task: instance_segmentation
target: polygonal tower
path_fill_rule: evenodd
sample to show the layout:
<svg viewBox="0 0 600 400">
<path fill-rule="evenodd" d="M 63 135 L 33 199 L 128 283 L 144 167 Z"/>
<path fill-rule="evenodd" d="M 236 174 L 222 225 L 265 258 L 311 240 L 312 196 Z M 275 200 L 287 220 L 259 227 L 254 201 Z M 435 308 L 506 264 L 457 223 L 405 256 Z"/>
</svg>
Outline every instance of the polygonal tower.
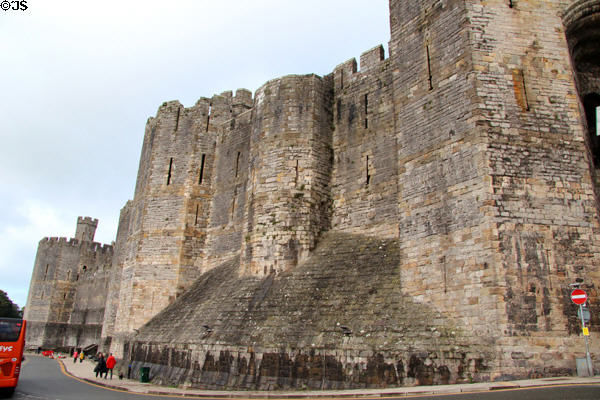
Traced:
<svg viewBox="0 0 600 400">
<path fill-rule="evenodd" d="M 499 356 L 491 363 L 494 378 L 509 374 L 556 373 L 572 363 L 573 351 L 579 344 L 576 314 L 568 299 L 569 284 L 579 278 L 586 282 L 594 303 L 598 301 L 596 287 L 599 281 L 598 202 L 594 190 L 593 142 L 585 130 L 580 99 L 585 103 L 595 82 L 588 72 L 598 67 L 597 46 L 586 37 L 597 35 L 598 1 L 561 1 L 495 0 L 487 1 L 391 0 L 390 5 L 392 62 L 395 66 L 394 87 L 399 171 L 399 214 L 403 291 L 451 316 L 460 325 L 487 339 Z M 565 32 L 571 44 L 575 70 L 571 62 Z"/>
</svg>

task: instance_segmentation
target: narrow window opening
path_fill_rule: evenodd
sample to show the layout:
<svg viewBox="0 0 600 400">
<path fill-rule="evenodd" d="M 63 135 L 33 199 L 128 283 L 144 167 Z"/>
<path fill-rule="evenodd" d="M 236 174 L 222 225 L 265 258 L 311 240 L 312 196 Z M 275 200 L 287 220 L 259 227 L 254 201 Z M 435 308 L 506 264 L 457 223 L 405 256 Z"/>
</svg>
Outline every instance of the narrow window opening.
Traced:
<svg viewBox="0 0 600 400">
<path fill-rule="evenodd" d="M 238 177 L 239 165 L 240 157 L 241 153 L 239 152 L 237 152 L 236 162 L 235 173 L 235 177 Z"/>
<path fill-rule="evenodd" d="M 66 293 L 63 294 L 63 299 L 66 299 Z"/>
<path fill-rule="evenodd" d="M 87 270 L 87 266 L 84 265 L 82 268 L 82 271 L 85 272 Z"/>
<path fill-rule="evenodd" d="M 77 274 L 76 277 L 76 281 L 80 280 L 79 279 L 79 274 Z"/>
<path fill-rule="evenodd" d="M 512 8 L 513 8 L 513 0 L 509 0 L 509 7 Z"/>
<path fill-rule="evenodd" d="M 364 109 L 365 115 L 364 126 L 366 130 L 368 127 L 368 116 L 367 118 L 368 112 L 368 94 L 365 94 L 364 97 Z"/>
<path fill-rule="evenodd" d="M 48 271 L 49 267 L 49 263 L 48 265 L 47 263 L 44 276 L 44 280 L 48 279 L 47 278 Z"/>
<path fill-rule="evenodd" d="M 234 195 L 232 200 L 231 213 L 231 218 L 233 221 L 235 211 L 236 203 L 236 195 Z"/>
<path fill-rule="evenodd" d="M 212 108 L 212 104 L 209 104 L 209 106 L 207 118 L 206 131 L 210 130 L 209 129 L 210 119 Z"/>
<path fill-rule="evenodd" d="M 179 107 L 178 106 L 177 113 L 175 129 L 174 131 L 176 132 L 178 130 L 180 115 L 181 108 Z"/>
<path fill-rule="evenodd" d="M 299 160 L 296 160 L 295 171 L 295 185 L 299 184 L 298 183 L 299 173 Z"/>
<path fill-rule="evenodd" d="M 203 175 L 205 163 L 206 154 L 202 154 L 201 161 L 199 176 L 199 180 L 198 183 L 201 184 L 203 183 Z"/>
<path fill-rule="evenodd" d="M 526 86 L 526 82 L 523 69 L 514 69 L 512 73 L 513 75 L 513 86 L 515 98 L 517 103 L 523 112 L 527 112 L 530 111 L 530 106 L 527 93 Z"/>
<path fill-rule="evenodd" d="M 595 126 L 596 130 L 596 136 L 600 136 L 600 106 L 596 107 L 596 122 Z"/>
<path fill-rule="evenodd" d="M 340 85 L 340 89 L 343 89 L 344 87 L 344 72 L 342 68 L 341 70 L 340 73 L 341 71 L 340 78 L 341 76 Z"/>
<path fill-rule="evenodd" d="M 198 217 L 199 209 L 199 205 L 197 205 L 196 208 L 195 216 L 195 220 L 194 225 L 197 225 L 198 223 Z"/>
<path fill-rule="evenodd" d="M 71 272 L 72 271 L 68 271 L 67 274 L 67 280 L 70 280 Z"/>
<path fill-rule="evenodd" d="M 432 75 L 431 62 L 429 45 L 426 46 L 427 60 L 428 76 L 429 90 L 433 90 L 432 79 Z"/>
<path fill-rule="evenodd" d="M 170 158 L 169 167 L 167 176 L 167 180 L 166 185 L 170 185 L 172 174 L 172 172 L 173 158 Z"/>
<path fill-rule="evenodd" d="M 342 103 L 341 99 L 338 98 L 337 103 L 337 121 L 338 123 L 341 122 L 341 115 Z"/>
<path fill-rule="evenodd" d="M 369 186 L 370 182 L 371 174 L 370 176 L 369 163 L 369 156 L 366 156 L 366 186 Z"/>
<path fill-rule="evenodd" d="M 525 78 L 523 70 L 520 70 L 520 75 L 521 73 L 523 91 L 525 104 L 526 104 L 526 111 L 530 111 L 530 105 L 528 101 L 528 97 L 527 93 L 526 84 Z"/>
</svg>

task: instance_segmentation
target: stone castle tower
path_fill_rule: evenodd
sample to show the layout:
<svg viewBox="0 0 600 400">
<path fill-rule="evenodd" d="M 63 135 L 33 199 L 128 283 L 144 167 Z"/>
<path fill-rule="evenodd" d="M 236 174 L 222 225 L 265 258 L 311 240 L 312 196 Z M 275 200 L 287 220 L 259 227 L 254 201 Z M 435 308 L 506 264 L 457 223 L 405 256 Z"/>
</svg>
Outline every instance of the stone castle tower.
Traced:
<svg viewBox="0 0 600 400">
<path fill-rule="evenodd" d="M 569 283 L 582 279 L 595 307 L 600 282 L 599 255 L 597 109 L 600 105 L 599 40 L 600 0 L 391 0 L 389 58 L 381 45 L 359 57 L 338 65 L 330 75 L 285 76 L 268 82 L 252 94 L 244 89 L 201 99 L 190 109 L 176 102 L 165 102 L 146 126 L 135 195 L 122 210 L 107 291 L 101 334 L 104 345 L 132 360 L 134 366 L 152 365 L 162 372 L 156 380 L 214 387 L 344 387 L 439 383 L 571 373 L 582 346 L 576 313 L 569 299 Z M 596 315 L 591 330 L 598 333 Z"/>
<path fill-rule="evenodd" d="M 76 346 L 80 347 L 100 343 L 108 280 L 112 269 L 113 247 L 93 242 L 98 220 L 87 217 L 78 217 L 75 238 L 70 239 L 53 237 L 43 239 L 39 242 L 24 318 L 28 320 L 28 328 L 27 345 L 34 347 Z"/>
</svg>

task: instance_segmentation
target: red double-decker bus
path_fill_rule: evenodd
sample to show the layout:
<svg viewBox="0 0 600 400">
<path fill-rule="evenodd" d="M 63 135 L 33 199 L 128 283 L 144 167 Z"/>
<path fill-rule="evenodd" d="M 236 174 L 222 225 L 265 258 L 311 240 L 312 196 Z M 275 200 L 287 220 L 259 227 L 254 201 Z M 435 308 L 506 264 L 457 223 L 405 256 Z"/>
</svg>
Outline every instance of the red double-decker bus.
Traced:
<svg viewBox="0 0 600 400">
<path fill-rule="evenodd" d="M 0 318 L 0 389 L 12 395 L 17 385 L 20 373 L 25 343 L 26 321 L 21 319 L 5 318 Z"/>
</svg>

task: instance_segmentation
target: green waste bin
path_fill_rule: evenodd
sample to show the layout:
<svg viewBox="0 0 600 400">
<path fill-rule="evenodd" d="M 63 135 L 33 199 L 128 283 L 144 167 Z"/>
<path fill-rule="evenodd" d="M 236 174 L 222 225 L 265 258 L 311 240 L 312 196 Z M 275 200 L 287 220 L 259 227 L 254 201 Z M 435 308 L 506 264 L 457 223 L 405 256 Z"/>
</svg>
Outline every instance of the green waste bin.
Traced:
<svg viewBox="0 0 600 400">
<path fill-rule="evenodd" d="M 140 370 L 140 382 L 143 383 L 148 383 L 150 380 L 150 367 L 141 367 Z"/>
</svg>

